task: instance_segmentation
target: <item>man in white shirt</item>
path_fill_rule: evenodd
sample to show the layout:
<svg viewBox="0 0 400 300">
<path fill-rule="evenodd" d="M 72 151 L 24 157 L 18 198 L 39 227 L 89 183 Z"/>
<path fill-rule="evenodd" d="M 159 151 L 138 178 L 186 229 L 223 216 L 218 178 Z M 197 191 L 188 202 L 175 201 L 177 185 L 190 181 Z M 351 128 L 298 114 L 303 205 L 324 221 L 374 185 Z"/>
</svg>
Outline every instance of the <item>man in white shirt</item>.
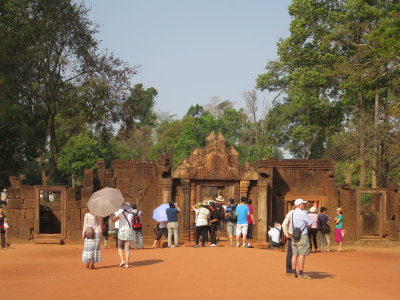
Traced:
<svg viewBox="0 0 400 300">
<path fill-rule="evenodd" d="M 5 188 L 1 193 L 1 201 L 2 203 L 0 204 L 6 205 L 8 202 L 8 198 L 7 191 Z"/>
<path fill-rule="evenodd" d="M 304 204 L 308 202 L 301 199 L 295 199 L 295 209 L 292 214 L 293 231 L 292 252 L 293 250 L 292 263 L 292 268 L 294 275 L 291 276 L 297 277 L 301 279 L 311 279 L 311 277 L 303 273 L 305 261 L 305 256 L 309 255 L 310 251 L 310 246 L 308 238 L 308 227 L 311 227 L 311 222 L 307 215 Z M 301 235 L 299 239 L 296 239 L 296 231 L 301 231 Z M 296 275 L 296 270 L 299 272 Z"/>
<path fill-rule="evenodd" d="M 277 222 L 275 222 L 273 227 L 268 231 L 268 235 L 272 241 L 273 248 L 274 247 L 282 247 L 281 238 L 281 225 Z"/>
</svg>

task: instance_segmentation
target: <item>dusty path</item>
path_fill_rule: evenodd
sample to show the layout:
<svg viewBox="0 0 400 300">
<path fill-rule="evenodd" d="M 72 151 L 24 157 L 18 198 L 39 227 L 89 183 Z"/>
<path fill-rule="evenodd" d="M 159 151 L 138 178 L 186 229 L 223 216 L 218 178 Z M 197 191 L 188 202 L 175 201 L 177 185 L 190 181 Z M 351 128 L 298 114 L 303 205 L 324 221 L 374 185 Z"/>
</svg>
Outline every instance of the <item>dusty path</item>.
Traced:
<svg viewBox="0 0 400 300">
<path fill-rule="evenodd" d="M 286 253 L 261 249 L 249 249 L 224 247 L 212 248 L 193 248 L 183 247 L 172 249 L 147 249 L 134 251 L 132 267 L 128 269 L 118 268 L 119 259 L 115 249 L 102 250 L 103 260 L 96 270 L 86 270 L 80 260 L 82 246 L 75 245 L 60 246 L 48 245 L 14 244 L 11 248 L 0 252 L 0 289 L 1 299 L 137 299 L 230 299 L 337 299 L 400 299 L 399 281 L 400 277 L 400 251 L 380 249 L 352 251 L 340 253 L 321 253 L 313 254 L 307 259 L 306 270 L 314 279 L 309 281 L 287 278 L 284 274 L 284 258 Z"/>
</svg>

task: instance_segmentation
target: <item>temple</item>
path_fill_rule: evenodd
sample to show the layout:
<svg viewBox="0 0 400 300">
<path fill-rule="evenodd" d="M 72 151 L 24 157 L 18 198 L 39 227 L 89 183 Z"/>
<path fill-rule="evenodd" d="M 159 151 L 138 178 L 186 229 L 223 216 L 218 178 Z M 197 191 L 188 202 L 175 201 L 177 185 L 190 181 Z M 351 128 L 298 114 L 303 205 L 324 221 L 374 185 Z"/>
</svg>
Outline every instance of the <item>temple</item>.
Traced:
<svg viewBox="0 0 400 300">
<path fill-rule="evenodd" d="M 155 161 L 116 160 L 112 162 L 111 169 L 106 169 L 104 161 L 98 161 L 96 170 L 85 170 L 82 189 L 78 190 L 72 187 L 60 186 L 24 186 L 19 178 L 10 177 L 11 187 L 9 191 L 8 216 L 10 227 L 8 234 L 10 239 L 32 239 L 38 243 L 51 237 L 58 241 L 73 241 L 81 238 L 82 219 L 89 198 L 94 191 L 104 187 L 120 188 L 126 200 L 137 205 L 144 212 L 143 223 L 144 238 L 154 238 L 153 229 L 156 223 L 152 218 L 153 209 L 163 203 L 173 200 L 177 202 L 182 211 L 179 218 L 179 233 L 183 241 L 193 240 L 194 232 L 194 214 L 191 207 L 199 201 L 208 200 L 221 196 L 226 200 L 233 197 L 237 203 L 242 196 L 252 198 L 256 223 L 254 235 L 258 241 L 265 243 L 268 227 L 274 221 L 282 222 L 292 200 L 302 198 L 308 201 L 308 206 L 327 207 L 329 216 L 334 219 L 336 207 L 341 206 L 344 212 L 347 233 L 346 240 L 356 241 L 369 238 L 400 240 L 400 214 L 399 188 L 395 183 L 386 189 L 351 189 L 347 187 L 338 188 L 333 174 L 334 162 L 330 160 L 262 159 L 253 164 L 247 163 L 241 164 L 238 153 L 233 146 L 227 146 L 227 141 L 221 134 L 212 132 L 205 140 L 205 147 L 196 149 L 173 169 L 170 158 L 161 156 Z"/>
</svg>

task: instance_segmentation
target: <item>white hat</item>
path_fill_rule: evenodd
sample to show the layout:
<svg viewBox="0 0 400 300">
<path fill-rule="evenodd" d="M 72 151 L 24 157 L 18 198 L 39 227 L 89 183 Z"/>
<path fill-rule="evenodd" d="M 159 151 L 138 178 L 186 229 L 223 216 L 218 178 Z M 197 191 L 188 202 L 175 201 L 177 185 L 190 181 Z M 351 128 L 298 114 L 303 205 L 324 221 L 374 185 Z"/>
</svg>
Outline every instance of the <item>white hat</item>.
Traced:
<svg viewBox="0 0 400 300">
<path fill-rule="evenodd" d="M 300 198 L 298 198 L 297 200 L 296 198 L 294 205 L 297 206 L 298 206 L 303 203 L 307 203 L 309 201 L 306 201 Z"/>
<path fill-rule="evenodd" d="M 214 200 L 221 202 L 225 201 L 224 200 L 224 198 L 220 195 Z"/>
<path fill-rule="evenodd" d="M 317 210 L 314 206 L 310 208 L 309 212 L 313 213 L 317 212 Z"/>
<path fill-rule="evenodd" d="M 3 192 L 6 192 L 8 190 L 4 189 L 3 188 Z"/>
</svg>

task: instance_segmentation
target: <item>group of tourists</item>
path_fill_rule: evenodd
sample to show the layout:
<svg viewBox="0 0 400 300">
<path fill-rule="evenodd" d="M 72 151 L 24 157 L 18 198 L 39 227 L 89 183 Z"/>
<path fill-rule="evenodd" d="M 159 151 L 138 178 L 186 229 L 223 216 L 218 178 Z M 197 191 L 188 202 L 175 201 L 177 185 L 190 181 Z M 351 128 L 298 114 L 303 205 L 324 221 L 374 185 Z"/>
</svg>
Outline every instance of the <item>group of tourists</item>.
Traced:
<svg viewBox="0 0 400 300">
<path fill-rule="evenodd" d="M 195 214 L 195 243 L 194 247 L 200 247 L 200 241 L 203 248 L 209 242 L 211 247 L 217 247 L 221 234 L 225 227 L 228 235 L 231 247 L 234 247 L 234 236 L 236 236 L 236 247 L 241 247 L 240 239 L 242 239 L 242 247 L 246 247 L 252 248 L 251 244 L 254 222 L 254 217 L 253 213 L 252 200 L 245 197 L 241 198 L 240 203 L 235 203 L 234 199 L 230 198 L 227 206 L 221 195 L 212 200 L 199 202 L 192 207 Z M 178 220 L 179 208 L 174 201 L 171 201 L 167 210 L 167 221 L 159 223 L 156 228 L 156 237 L 154 241 L 153 248 L 159 243 L 163 235 L 168 239 L 168 247 L 173 248 L 179 246 L 178 239 Z"/>
<path fill-rule="evenodd" d="M 287 214 L 283 222 L 282 227 L 283 232 L 288 242 L 286 261 L 286 274 L 292 277 L 304 279 L 310 279 L 312 278 L 304 273 L 305 257 L 309 255 L 313 243 L 315 252 L 318 251 L 316 236 L 318 232 L 320 243 L 319 251 L 323 251 L 324 244 L 327 252 L 331 251 L 330 246 L 330 219 L 327 213 L 327 208 L 323 207 L 320 208 L 320 214 L 317 214 L 317 208 L 311 207 L 308 212 L 305 209 L 305 204 L 309 202 L 302 199 L 297 199 L 291 203 L 291 209 Z M 342 246 L 343 238 L 346 232 L 344 228 L 344 220 L 342 212 L 342 208 L 338 207 L 336 211 L 337 216 L 333 220 L 335 227 L 335 234 L 336 240 L 339 245 L 338 251 L 342 252 Z"/>
<path fill-rule="evenodd" d="M 121 261 L 119 265 L 121 267 L 129 268 L 130 251 L 131 241 L 133 241 L 134 249 L 137 249 L 136 237 L 138 237 L 140 248 L 144 248 L 141 220 L 143 212 L 138 209 L 136 203 L 131 206 L 129 202 L 125 202 L 119 210 L 113 214 L 104 218 L 94 215 L 88 211 L 85 213 L 82 234 L 84 241 L 84 246 L 82 256 L 82 262 L 85 263 L 88 269 L 93 269 L 95 263 L 101 262 L 100 240 L 103 235 L 105 248 L 108 248 L 109 222 L 110 221 L 114 223 L 114 231 L 116 243 L 116 247 Z"/>
</svg>

